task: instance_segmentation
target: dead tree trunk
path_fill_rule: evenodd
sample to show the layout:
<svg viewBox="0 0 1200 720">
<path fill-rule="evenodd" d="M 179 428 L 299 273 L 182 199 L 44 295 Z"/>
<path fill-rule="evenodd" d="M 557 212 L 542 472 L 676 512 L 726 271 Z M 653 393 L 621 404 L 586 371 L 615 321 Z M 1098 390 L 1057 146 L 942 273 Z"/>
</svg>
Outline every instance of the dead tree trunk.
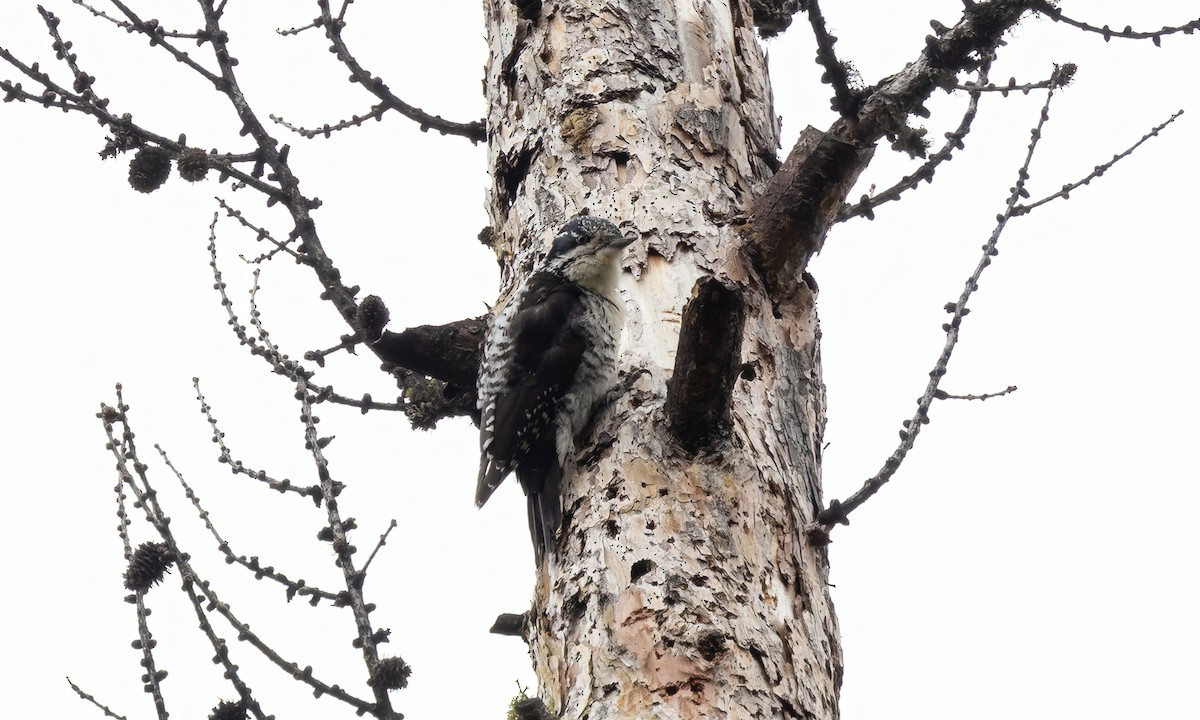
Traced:
<svg viewBox="0 0 1200 720">
<path fill-rule="evenodd" d="M 750 203 L 772 179 L 779 134 L 764 57 L 744 0 L 598 0 L 546 4 L 534 20 L 522 19 L 512 0 L 487 0 L 488 148 L 495 181 L 488 202 L 505 293 L 512 290 L 561 223 L 581 210 L 634 226 L 642 238 L 628 253 L 622 284 L 627 316 L 620 369 L 648 371 L 627 395 L 599 416 L 564 487 L 564 522 L 554 555 L 538 581 L 530 631 L 532 653 L 546 706 L 567 718 L 836 718 L 842 664 L 838 626 L 828 594 L 826 549 L 803 533 L 821 509 L 820 459 L 825 412 L 813 287 L 795 273 L 781 286 L 743 252 Z M 862 164 L 832 184 L 844 194 Z"/>
</svg>

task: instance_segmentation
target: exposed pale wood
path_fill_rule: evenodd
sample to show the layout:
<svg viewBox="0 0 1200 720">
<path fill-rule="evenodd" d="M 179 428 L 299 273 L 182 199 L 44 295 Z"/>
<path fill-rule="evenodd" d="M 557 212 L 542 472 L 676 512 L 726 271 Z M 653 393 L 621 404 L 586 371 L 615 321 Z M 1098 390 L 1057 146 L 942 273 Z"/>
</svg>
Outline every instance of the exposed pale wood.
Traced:
<svg viewBox="0 0 1200 720">
<path fill-rule="evenodd" d="M 566 718 L 835 718 L 841 673 L 840 640 L 828 592 L 825 548 L 808 545 L 801 530 L 820 508 L 819 451 L 825 416 L 813 295 L 803 282 L 771 298 L 742 256 L 739 219 L 769 180 L 779 132 L 763 56 L 747 2 L 719 0 L 593 0 L 545 5 L 536 23 L 519 19 L 510 0 L 486 3 L 490 54 L 487 70 L 489 157 L 495 179 L 488 202 L 495 249 L 504 266 L 500 306 L 563 222 L 583 209 L 636 229 L 642 238 L 626 254 L 621 285 L 627 313 L 620 366 L 651 371 L 598 417 L 564 483 L 564 526 L 535 592 L 529 641 L 540 684 L 538 694 L 552 712 Z M 709 276 L 741 291 L 747 314 L 739 343 L 750 372 L 735 381 L 729 408 L 729 439 L 718 452 L 682 457 L 665 421 L 666 384 L 675 366 L 682 312 L 698 281 Z"/>
</svg>

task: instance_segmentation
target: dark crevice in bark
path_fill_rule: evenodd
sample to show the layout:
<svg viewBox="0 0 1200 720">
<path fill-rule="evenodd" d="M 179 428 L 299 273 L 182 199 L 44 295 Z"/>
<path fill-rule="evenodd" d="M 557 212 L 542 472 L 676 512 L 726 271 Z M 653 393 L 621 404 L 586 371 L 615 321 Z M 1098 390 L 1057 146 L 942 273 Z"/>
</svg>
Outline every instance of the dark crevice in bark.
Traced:
<svg viewBox="0 0 1200 720">
<path fill-rule="evenodd" d="M 495 175 L 503 189 L 502 203 L 505 210 L 511 207 L 517 197 L 521 186 L 530 169 L 536 148 L 524 148 L 513 157 L 501 155 L 497 162 Z"/>
<path fill-rule="evenodd" d="M 733 387 L 740 370 L 740 351 L 745 315 L 745 302 L 740 291 L 726 287 L 713 277 L 698 282 L 682 316 L 680 334 L 673 373 L 668 385 L 665 408 L 669 429 L 686 452 L 695 453 L 709 446 L 727 434 L 731 424 L 730 405 Z"/>
</svg>

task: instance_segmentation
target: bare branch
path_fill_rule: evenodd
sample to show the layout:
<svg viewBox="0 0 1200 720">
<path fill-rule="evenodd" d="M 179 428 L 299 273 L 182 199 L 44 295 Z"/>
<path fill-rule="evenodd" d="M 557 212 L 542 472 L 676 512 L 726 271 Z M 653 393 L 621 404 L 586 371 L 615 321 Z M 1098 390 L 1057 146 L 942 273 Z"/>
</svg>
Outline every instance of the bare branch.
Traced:
<svg viewBox="0 0 1200 720">
<path fill-rule="evenodd" d="M 346 286 L 318 236 L 310 211 L 320 205 L 320 200 L 306 198 L 299 190 L 299 182 L 287 164 L 288 146 L 281 146 L 266 132 L 239 89 L 233 69 L 237 61 L 228 54 L 227 36 L 218 24 L 224 4 L 214 9 L 211 0 L 200 0 L 206 26 L 200 35 L 212 44 L 221 73 L 217 87 L 227 97 L 243 122 L 242 133 L 252 135 L 258 150 L 242 154 L 205 153 L 205 162 L 220 173 L 220 181 L 230 178 L 266 194 L 268 206 L 282 201 L 293 218 L 293 229 L 283 242 L 249 222 L 225 202 L 222 206 L 239 222 L 275 244 L 275 250 L 251 261 L 261 263 L 278 252 L 286 252 L 312 269 L 324 289 L 323 298 L 332 303 L 353 331 L 358 334 L 356 288 Z M 4 101 L 32 101 L 47 106 L 91 115 L 110 128 L 115 138 L 110 139 L 111 155 L 148 145 L 161 147 L 173 157 L 204 152 L 187 146 L 182 135 L 177 141 L 136 125 L 130 115 L 117 116 L 107 110 L 109 101 L 90 92 L 90 75 L 81 95 L 59 85 L 35 65 L 26 65 L 1 46 L 0 57 L 45 90 L 41 95 L 25 90 L 20 84 L 0 79 Z M 464 392 L 473 393 L 475 369 L 478 362 L 478 341 L 473 349 L 453 348 L 454 358 L 438 359 L 430 348 L 411 349 L 406 337 L 397 338 L 389 333 L 383 341 L 370 346 L 385 363 L 400 365 L 402 357 L 417 357 L 416 370 L 438 378 L 457 377 Z M 402 410 L 404 403 L 375 403 L 368 395 L 356 400 L 334 393 L 331 389 L 310 386 L 321 399 L 363 409 Z M 118 4 L 138 33 L 147 34 L 161 44 L 152 21 L 144 21 L 125 6 Z M 253 172 L 238 170 L 234 163 L 254 162 Z M 398 352 L 389 356 L 386 349 L 395 346 Z M 446 409 L 451 414 L 462 414 L 458 409 Z M 265 173 L 271 184 L 258 179 Z M 239 339 L 252 345 L 242 332 Z"/>
<path fill-rule="evenodd" d="M 304 25 L 288 29 L 277 29 L 276 32 L 282 36 L 288 36 L 297 35 L 309 29 L 314 29 L 322 27 L 322 17 L 317 17 L 309 23 Z"/>
<path fill-rule="evenodd" d="M 219 533 L 212 522 L 210 514 L 202 507 L 198 496 L 184 478 L 182 474 L 173 464 L 164 450 L 156 443 L 155 448 L 159 453 L 165 464 L 172 472 L 184 490 L 186 496 L 193 504 L 209 532 L 217 541 L 219 550 L 225 557 L 227 564 L 237 564 L 251 571 L 257 580 L 268 578 L 286 587 L 286 597 L 289 602 L 297 595 L 310 597 L 310 605 L 316 606 L 321 598 L 336 604 L 340 600 L 337 595 L 307 585 L 303 580 L 293 581 L 283 574 L 276 572 L 272 566 L 263 567 L 256 556 L 249 558 L 235 554 L 228 543 Z"/>
<path fill-rule="evenodd" d="M 1114 37 L 1126 39 L 1150 39 L 1157 46 L 1161 46 L 1161 37 L 1179 33 L 1190 34 L 1200 28 L 1200 19 L 1196 19 L 1179 26 L 1166 26 L 1156 31 L 1135 31 L 1129 24 L 1122 30 L 1113 30 L 1107 25 L 1099 27 L 1080 21 L 1065 16 L 1059 8 L 1044 0 L 1037 0 L 1035 9 L 1051 18 L 1054 22 L 1062 22 L 1084 31 L 1102 35 L 1106 43 Z"/>
<path fill-rule="evenodd" d="M 1016 392 L 1018 388 L 1013 384 L 1001 391 L 990 393 L 986 393 L 978 395 L 974 394 L 959 395 L 946 392 L 939 389 L 934 395 L 934 398 L 940 400 L 954 399 L 972 401 L 985 401 L 992 398 L 1004 396 Z M 904 433 L 907 431 L 900 431 Z"/>
<path fill-rule="evenodd" d="M 466 390 L 474 391 L 482 349 L 482 344 L 487 325 L 487 316 L 479 316 L 440 326 L 429 325 L 413 327 L 398 333 L 385 331 L 380 339 L 372 345 L 380 357 L 386 361 L 412 370 L 417 373 L 444 380 Z"/>
<path fill-rule="evenodd" d="M 171 55 L 176 61 L 184 64 L 213 84 L 218 91 L 226 91 L 222 78 L 190 57 L 188 53 L 180 50 L 166 40 L 168 36 L 167 31 L 160 27 L 156 20 L 144 21 L 121 0 L 109 0 L 128 20 L 133 27 L 133 30 L 149 37 L 151 46 L 160 46 Z M 212 40 L 210 27 L 206 33 L 198 33 L 196 37 L 206 40 Z"/>
<path fill-rule="evenodd" d="M 366 603 L 362 593 L 365 571 L 355 570 L 353 555 L 356 550 L 347 537 L 347 524 L 341 517 L 335 490 L 335 483 L 329 471 L 329 464 L 323 453 L 323 444 L 317 432 L 311 397 L 301 381 L 295 389 L 301 401 L 306 443 L 315 464 L 322 491 L 328 522 L 326 539 L 330 542 L 337 557 L 337 564 L 342 571 L 349 599 L 349 606 L 354 616 L 357 632 L 355 646 L 360 648 L 369 673 L 374 676 L 375 669 L 381 664 L 376 644 L 387 640 L 387 633 L 375 633 L 368 615 L 375 607 Z M 382 720 L 402 720 L 403 716 L 392 709 L 387 687 L 375 682 L 372 686 L 376 702 L 372 713 Z"/>
<path fill-rule="evenodd" d="M 1049 117 L 1049 107 L 1055 91 L 1051 87 L 1031 137 L 1024 162 L 1017 174 L 1017 179 L 1006 202 L 1004 211 L 996 216 L 996 225 L 982 249 L 983 253 L 957 301 L 946 304 L 946 311 L 951 314 L 951 320 L 942 326 L 947 336 L 944 347 L 929 376 L 925 392 L 918 400 L 917 409 L 911 420 L 905 422 L 900 444 L 875 475 L 867 480 L 860 489 L 844 501 L 832 500 L 826 509 L 819 513 L 815 525 L 809 528 L 809 536 L 815 540 L 826 537 L 833 524 L 849 524 L 848 515 L 872 496 L 891 479 L 913 447 L 923 425 L 929 422 L 928 410 L 939 393 L 939 386 L 958 341 L 962 319 L 969 313 L 968 302 L 978 288 L 981 276 L 998 253 L 997 244 L 1023 193 L 1029 174 L 1028 170 L 1042 135 L 1042 129 Z"/>
<path fill-rule="evenodd" d="M 382 101 L 384 105 L 419 123 L 422 132 L 433 128 L 445 135 L 456 135 L 469 138 L 474 144 L 486 140 L 486 129 L 483 120 L 466 123 L 450 121 L 409 105 L 392 93 L 382 79 L 374 76 L 361 65 L 349 50 L 342 36 L 345 23 L 344 18 L 345 4 L 337 19 L 332 17 L 328 0 L 318 0 L 322 21 L 337 57 L 351 72 L 353 81 L 358 83 Z"/>
<path fill-rule="evenodd" d="M 146 472 L 147 466 L 139 460 L 127 416 L 128 407 L 124 403 L 118 385 L 118 414 L 102 411 L 109 447 L 117 462 L 117 470 L 123 484 L 131 489 L 147 518 L 176 557 L 182 578 L 183 588 L 193 606 L 201 628 L 216 652 L 216 657 L 225 669 L 225 675 L 231 682 L 248 708 L 258 720 L 267 720 L 248 686 L 241 680 L 237 666 L 230 661 L 227 643 L 216 634 L 207 618 L 206 607 L 217 612 L 236 630 L 238 640 L 250 643 L 265 657 L 297 680 L 312 687 L 316 696 L 327 694 L 345 702 L 365 714 L 374 710 L 373 705 L 346 692 L 336 685 L 329 685 L 314 678 L 310 666 L 301 670 L 296 663 L 287 661 L 269 646 L 232 612 L 229 606 L 221 601 L 208 582 L 200 578 L 170 531 L 170 521 L 157 501 L 157 493 L 152 489 Z M 109 416 L 123 424 L 122 440 L 118 442 L 112 434 L 112 421 Z M 393 720 L 394 716 L 376 716 Z"/>
<path fill-rule="evenodd" d="M 393 518 L 389 523 L 388 527 L 382 535 L 361 571 L 362 574 L 366 574 L 370 565 L 378 553 L 385 544 L 387 539 L 390 534 L 397 526 L 397 521 Z"/>
<path fill-rule="evenodd" d="M 289 479 L 277 480 L 271 477 L 261 470 L 257 471 L 247 467 L 239 460 L 234 459 L 224 440 L 224 434 L 219 428 L 210 406 L 200 390 L 198 378 L 193 378 L 193 384 L 202 412 L 212 429 L 213 433 L 212 439 L 218 446 L 220 453 L 218 457 L 218 462 L 228 465 L 233 474 L 242 474 L 264 483 L 272 489 L 282 493 L 291 492 L 310 497 L 319 505 L 321 498 L 319 486 L 302 487 L 294 485 Z"/>
<path fill-rule="evenodd" d="M 884 191 L 871 195 L 864 194 L 856 204 L 843 204 L 835 222 L 842 222 L 857 216 L 865 216 L 870 220 L 874 220 L 874 209 L 885 203 L 898 200 L 905 191 L 918 188 L 922 180 L 930 184 L 937 167 L 952 158 L 954 151 L 964 149 L 963 140 L 969 132 L 977 113 L 980 96 L 979 91 L 971 90 L 967 108 L 959 125 L 954 131 L 946 133 L 946 143 L 919 168 Z M 982 65 L 979 75 L 979 83 L 986 83 L 991 60 L 987 60 Z"/>
<path fill-rule="evenodd" d="M 284 354 L 269 340 L 269 336 L 263 328 L 254 298 L 258 291 L 258 269 L 254 273 L 254 284 L 251 291 L 251 324 L 256 327 L 258 337 L 251 337 L 233 309 L 233 303 L 226 293 L 226 287 L 217 259 L 215 227 L 219 216 L 215 213 L 210 227 L 209 245 L 210 263 L 214 279 L 214 287 L 218 292 L 229 319 L 228 323 L 242 345 L 249 346 L 251 354 L 262 357 L 271 367 L 274 372 L 294 380 L 303 381 L 308 389 L 316 394 L 318 402 L 326 401 L 358 408 L 365 412 L 373 409 L 395 411 L 404 411 L 404 403 L 382 403 L 373 401 L 370 395 L 365 395 L 360 399 L 354 399 L 336 393 L 331 386 L 322 386 L 312 382 L 313 372 Z M 358 288 L 342 289 L 356 293 Z M 255 227 L 243 220 L 244 226 Z"/>
<path fill-rule="evenodd" d="M 314 351 L 305 351 L 303 358 L 314 363 L 323 368 L 325 364 L 325 358 L 336 353 L 344 350 L 353 355 L 357 355 L 353 349 L 364 341 L 357 336 L 347 335 L 342 335 L 339 340 L 338 344 L 327 349 Z"/>
<path fill-rule="evenodd" d="M 235 219 L 244 227 L 255 232 L 257 241 L 266 240 L 274 245 L 274 249 L 249 262 L 253 264 L 260 264 L 264 261 L 270 259 L 280 252 L 286 253 L 292 257 L 299 263 L 303 263 L 306 259 L 288 245 L 293 242 L 295 238 L 289 238 L 286 242 L 282 242 L 273 237 L 267 230 L 257 226 L 246 219 L 242 212 L 232 207 L 222 198 L 216 197 L 219 206 L 226 211 L 227 216 Z"/>
<path fill-rule="evenodd" d="M 529 617 L 528 613 L 515 614 L 516 613 L 504 613 L 497 617 L 489 631 L 492 634 L 507 636 L 520 637 L 527 640 L 529 628 Z"/>
<path fill-rule="evenodd" d="M 125 717 L 116 713 L 106 706 L 99 702 L 91 695 L 86 693 L 68 677 L 66 679 L 70 686 L 80 698 L 92 704 L 104 712 L 105 716 L 119 720 L 127 720 Z"/>
<path fill-rule="evenodd" d="M 116 387 L 118 405 L 114 408 L 103 404 L 98 414 L 107 437 L 107 447 L 116 457 L 118 464 L 118 481 L 114 489 L 117 500 L 118 531 L 122 544 L 123 556 L 127 564 L 131 563 L 135 556 L 128 530 L 130 523 L 125 504 L 126 496 L 124 490 L 127 485 L 135 490 L 132 476 L 125 467 L 125 460 L 127 456 L 136 463 L 136 456 L 133 444 L 133 436 L 127 421 L 128 406 L 123 402 L 122 389 L 119 383 Z M 143 652 L 140 664 L 146 671 L 142 678 L 145 691 L 151 695 L 159 720 L 167 720 L 168 713 L 161 690 L 161 683 L 167 676 L 167 671 L 158 669 L 153 651 L 156 644 L 148 625 L 149 611 L 146 607 L 144 599 L 146 588 L 136 590 L 124 599 L 135 606 L 138 629 L 138 638 L 132 645 Z M 112 433 L 114 422 L 120 422 L 124 429 L 122 440 L 118 442 Z M 126 586 L 130 587 L 127 574 Z M 138 494 L 139 503 L 143 498 Z"/>
<path fill-rule="evenodd" d="M 751 206 L 746 248 L 750 259 L 775 297 L 786 294 L 807 262 L 822 247 L 824 239 L 854 181 L 869 162 L 874 144 L 886 135 L 894 138 L 894 144 L 915 154 L 924 154 L 922 134 L 906 126 L 909 113 L 924 113 L 923 103 L 936 87 L 953 87 L 958 72 L 978 68 L 983 58 L 990 57 L 1006 31 L 1028 12 L 1037 0 L 994 0 L 968 4 L 959 23 L 938 37 L 930 35 L 920 56 L 898 73 L 887 78 L 868 92 L 855 117 L 838 119 L 826 134 L 811 128 L 804 131 L 782 167 Z"/>
<path fill-rule="evenodd" d="M 1023 215 L 1040 206 L 1059 198 L 1069 199 L 1070 193 L 1080 187 L 1089 184 L 1093 180 L 1102 175 L 1119 161 L 1129 156 L 1139 147 L 1151 138 L 1156 136 L 1185 112 L 1181 109 L 1165 121 L 1155 127 L 1124 151 L 1113 156 L 1111 160 L 1101 165 L 1096 166 L 1091 173 L 1077 182 L 1066 184 L 1058 191 L 1035 202 L 1018 205 L 1013 211 L 1014 216 Z"/>
<path fill-rule="evenodd" d="M 128 32 L 133 32 L 137 30 L 136 26 L 133 23 L 115 18 L 89 4 L 83 0 L 72 0 L 73 3 L 85 9 L 94 16 L 107 21 Z M 160 31 L 164 37 L 168 37 L 184 39 L 201 39 L 201 33 L 197 32 L 190 33 L 161 29 Z"/>
<path fill-rule="evenodd" d="M 389 109 L 395 109 L 383 103 L 373 106 L 370 112 L 363 115 L 353 115 L 350 119 L 337 122 L 332 125 L 326 124 L 317 129 L 309 129 L 291 124 L 282 117 L 273 114 L 269 116 L 272 121 L 306 138 L 311 139 L 321 135 L 328 140 L 331 133 L 355 127 L 360 127 L 368 120 L 373 119 L 379 122 Z"/>
<path fill-rule="evenodd" d="M 834 48 L 837 38 L 829 33 L 817 0 L 806 0 L 805 7 L 817 44 L 816 62 L 824 67 L 825 72 L 821 80 L 833 86 L 835 94 L 830 108 L 844 117 L 851 117 L 857 114 L 863 98 L 861 93 L 851 88 L 851 77 L 854 73 L 853 68 L 847 63 L 838 60 Z"/>
</svg>

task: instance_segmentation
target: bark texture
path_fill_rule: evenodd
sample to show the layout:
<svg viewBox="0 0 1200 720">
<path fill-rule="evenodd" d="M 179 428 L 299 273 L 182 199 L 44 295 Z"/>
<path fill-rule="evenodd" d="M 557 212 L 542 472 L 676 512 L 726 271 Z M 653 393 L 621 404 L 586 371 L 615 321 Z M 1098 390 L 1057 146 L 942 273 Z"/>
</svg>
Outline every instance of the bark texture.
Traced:
<svg viewBox="0 0 1200 720">
<path fill-rule="evenodd" d="M 620 369 L 648 370 L 623 397 L 598 416 L 563 484 L 563 530 L 537 584 L 528 637 L 545 705 L 565 718 L 836 718 L 842 662 L 838 629 L 827 589 L 826 549 L 807 544 L 802 530 L 820 510 L 820 450 L 825 408 L 813 291 L 798 278 L 767 291 L 759 271 L 742 256 L 741 219 L 770 179 L 779 133 L 763 56 L 746 0 L 585 0 L 544 3 L 536 20 L 521 19 L 511 0 L 487 0 L 489 157 L 495 182 L 488 199 L 496 250 L 503 266 L 502 304 L 564 220 L 584 210 L 638 230 L 642 239 L 627 251 L 622 286 L 627 315 Z M 739 291 L 745 306 L 739 353 L 743 370 L 733 385 L 727 437 L 697 454 L 683 451 L 669 430 L 664 404 L 675 361 L 682 313 L 698 282 L 709 276 Z"/>
</svg>

